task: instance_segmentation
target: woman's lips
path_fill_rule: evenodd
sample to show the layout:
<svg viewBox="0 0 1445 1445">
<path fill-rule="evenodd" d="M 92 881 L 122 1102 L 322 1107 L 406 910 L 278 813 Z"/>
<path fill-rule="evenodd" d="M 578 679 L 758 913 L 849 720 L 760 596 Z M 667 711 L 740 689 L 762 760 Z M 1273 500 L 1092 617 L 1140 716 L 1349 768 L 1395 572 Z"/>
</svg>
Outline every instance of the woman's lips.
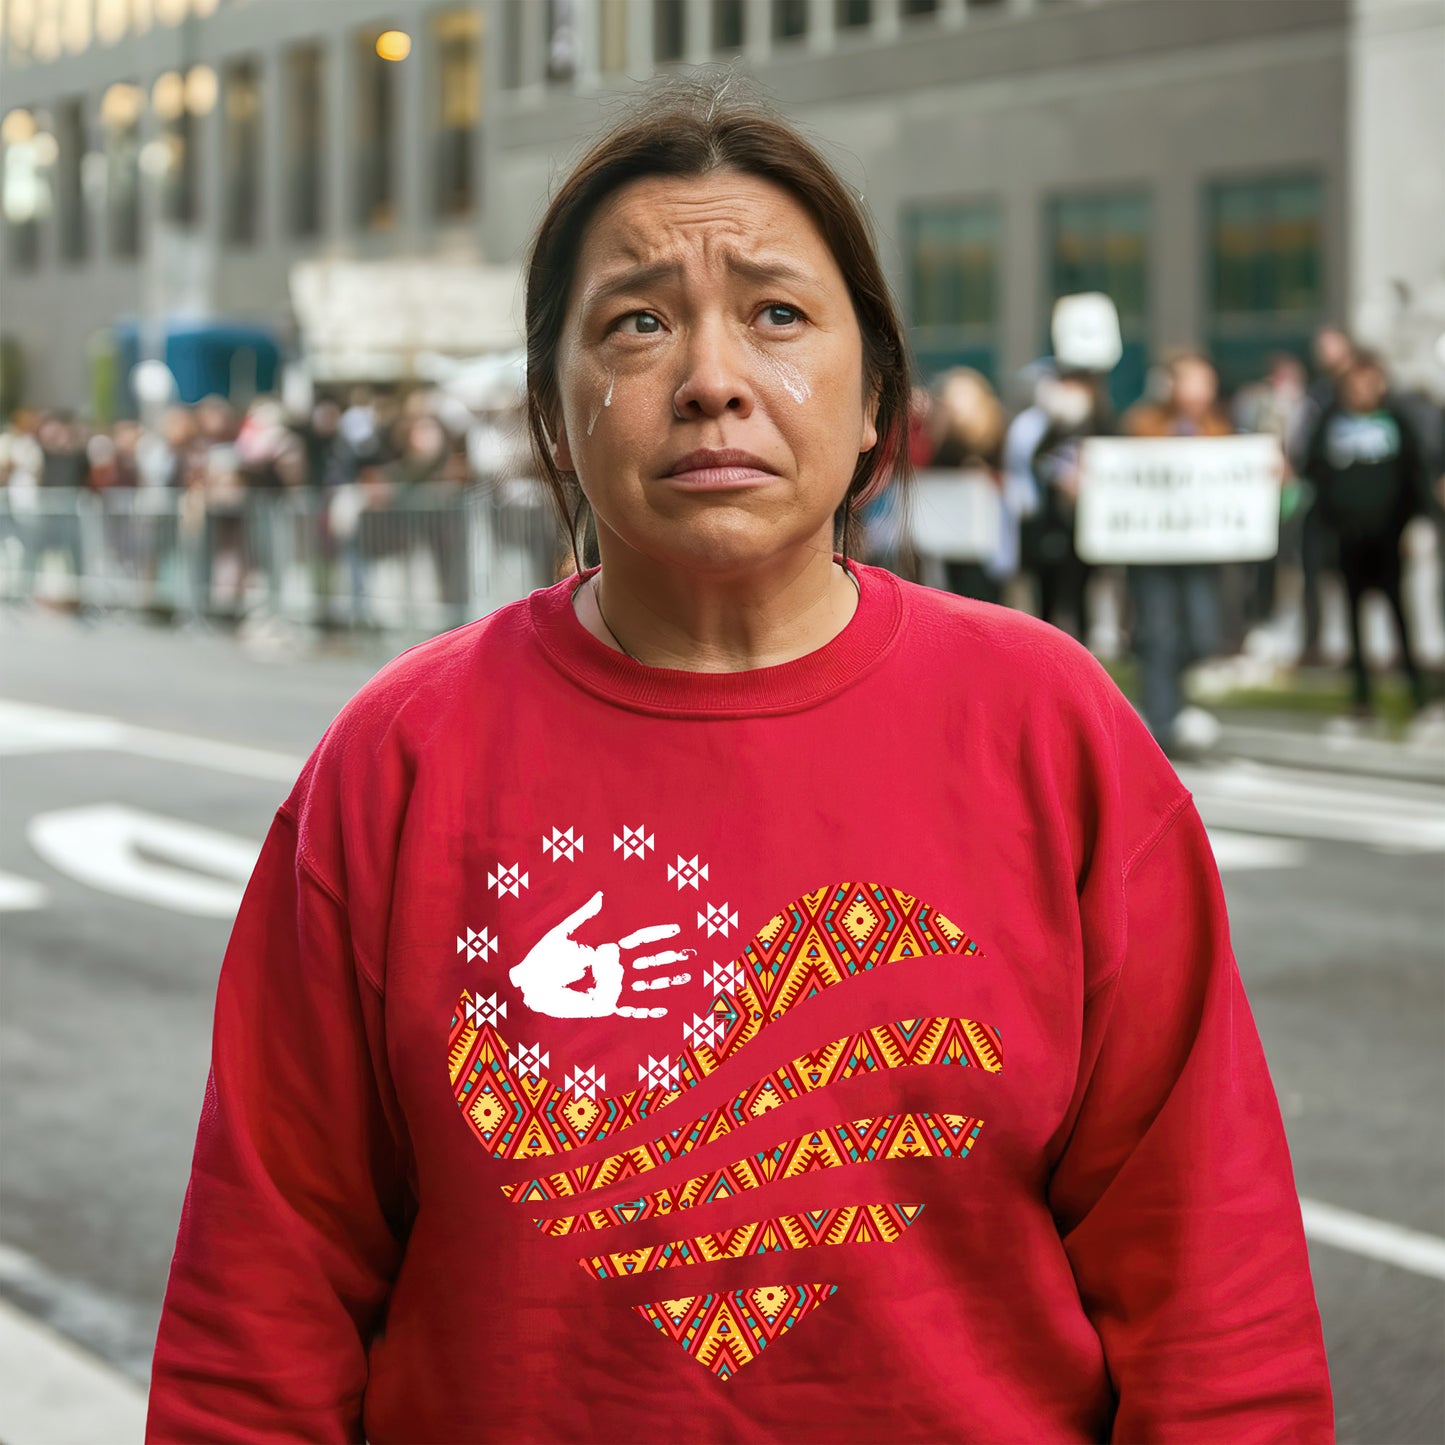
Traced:
<svg viewBox="0 0 1445 1445">
<path fill-rule="evenodd" d="M 736 465 L 694 467 L 672 473 L 663 479 L 669 484 L 684 490 L 697 491 L 726 490 L 755 488 L 778 480 L 777 475 L 755 467 Z"/>
<path fill-rule="evenodd" d="M 703 448 L 690 453 L 676 461 L 663 479 L 680 489 L 698 491 L 744 489 L 763 486 L 779 479 L 755 455 L 733 448 Z"/>
</svg>

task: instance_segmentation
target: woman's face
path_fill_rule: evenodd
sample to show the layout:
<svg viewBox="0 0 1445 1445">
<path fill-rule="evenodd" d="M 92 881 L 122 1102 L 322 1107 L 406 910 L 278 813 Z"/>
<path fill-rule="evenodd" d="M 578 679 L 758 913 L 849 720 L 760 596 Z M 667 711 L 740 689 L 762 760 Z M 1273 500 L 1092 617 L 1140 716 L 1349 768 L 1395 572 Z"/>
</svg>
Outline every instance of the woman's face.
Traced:
<svg viewBox="0 0 1445 1445">
<path fill-rule="evenodd" d="M 562 414 L 555 428 L 557 465 L 576 472 L 595 513 L 604 552 L 612 539 L 649 558 L 723 572 L 743 570 L 808 544 L 832 553 L 832 520 L 862 452 L 876 444 L 876 403 L 864 393 L 862 337 L 843 275 L 808 213 L 786 190 L 756 177 L 722 171 L 703 178 L 644 177 L 617 191 L 598 208 L 584 235 L 558 353 L 557 380 Z"/>
</svg>

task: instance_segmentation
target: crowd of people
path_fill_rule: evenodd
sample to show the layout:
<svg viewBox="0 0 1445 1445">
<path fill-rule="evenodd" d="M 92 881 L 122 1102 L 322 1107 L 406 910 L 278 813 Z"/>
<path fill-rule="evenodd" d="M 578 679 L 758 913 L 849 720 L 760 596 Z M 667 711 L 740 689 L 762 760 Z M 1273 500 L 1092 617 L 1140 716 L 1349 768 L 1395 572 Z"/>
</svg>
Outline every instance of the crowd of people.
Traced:
<svg viewBox="0 0 1445 1445">
<path fill-rule="evenodd" d="M 933 477 L 953 471 L 996 488 L 1000 526 L 985 556 L 929 560 L 926 549 L 900 545 L 897 498 L 885 493 L 872 507 L 868 558 L 966 595 L 1027 608 L 1083 640 L 1097 642 L 1096 603 L 1111 598 L 1139 662 L 1140 707 L 1160 743 L 1175 751 L 1207 742 L 1210 723 L 1186 703 L 1181 679 L 1191 664 L 1238 651 L 1248 631 L 1287 610 L 1298 611 L 1298 660 L 1321 661 L 1321 582 L 1331 572 L 1341 579 L 1348 603 L 1352 702 L 1366 716 L 1373 700 L 1360 608 L 1368 591 L 1382 593 L 1395 618 L 1397 649 L 1415 707 L 1426 706 L 1428 689 L 1402 598 L 1401 538 L 1415 516 L 1445 517 L 1441 410 L 1395 394 L 1381 359 L 1329 327 L 1316 336 L 1312 372 L 1293 354 L 1276 355 L 1264 376 L 1225 401 L 1214 364 L 1202 352 L 1181 350 L 1154 370 L 1144 399 L 1116 416 L 1105 375 L 1040 360 L 1022 378 L 1026 393 L 1013 414 L 981 372 L 956 367 L 915 392 L 910 424 L 911 460 Z M 406 391 L 360 387 L 295 408 L 266 395 L 239 409 L 219 398 L 165 408 L 148 426 L 126 419 L 101 428 L 62 412 L 18 412 L 0 433 L 0 481 L 12 534 L 32 514 L 20 591 L 33 584 L 35 560 L 47 547 L 61 551 L 79 576 L 78 536 L 50 520 L 36 501 L 52 489 L 174 497 L 181 523 L 202 537 L 200 587 L 212 605 L 239 610 L 247 578 L 268 561 L 245 504 L 255 494 L 306 494 L 316 524 L 315 551 L 321 568 L 350 576 L 353 596 L 364 592 L 366 564 L 393 547 L 384 519 L 424 496 L 428 522 L 406 536 L 430 552 L 447 616 L 460 619 L 467 600 L 465 542 L 444 505 L 473 481 L 500 482 L 529 475 L 522 427 L 509 404 L 482 411 L 438 387 Z M 1075 548 L 1081 446 L 1091 436 L 1212 437 L 1236 433 L 1272 434 L 1283 454 L 1279 555 L 1259 563 L 1130 566 L 1112 594 Z M 335 620 L 321 586 L 318 621 Z"/>
<path fill-rule="evenodd" d="M 465 538 L 450 519 L 467 484 L 525 471 L 509 440 L 517 430 L 503 418 L 471 409 L 437 387 L 409 390 L 357 387 L 296 408 L 265 394 L 239 409 L 220 397 L 165 407 L 149 426 L 128 418 L 100 428 L 64 412 L 19 412 L 0 434 L 0 485 L 9 504 L 5 515 L 27 554 L 20 590 L 28 593 L 39 554 L 58 549 L 76 576 L 82 575 L 81 536 L 70 515 L 52 513 L 45 500 L 57 488 L 109 497 L 108 523 L 131 519 L 126 503 L 157 501 L 142 510 L 148 520 L 173 509 L 182 535 L 192 534 L 201 577 L 191 580 L 205 610 L 235 615 L 243 606 L 247 582 L 269 565 L 267 528 L 258 525 L 249 501 L 290 495 L 310 522 L 306 547 L 328 582 L 317 587 L 318 622 L 332 623 L 336 572 L 354 598 L 363 592 L 366 565 L 389 552 L 416 542 L 431 554 L 447 615 L 462 621 L 466 597 Z M 156 553 L 156 546 L 140 529 L 112 526 L 111 551 Z M 138 560 L 154 568 L 159 559 L 151 554 Z"/>
<path fill-rule="evenodd" d="M 1092 437 L 1219 437 L 1243 433 L 1272 435 L 1281 446 L 1279 555 L 1258 563 L 1139 565 L 1127 567 L 1115 609 L 1128 615 L 1127 632 L 1139 665 L 1140 706 L 1155 735 L 1168 749 L 1184 751 L 1209 741 L 1213 721 L 1186 705 L 1182 678 L 1191 664 L 1239 650 L 1250 630 L 1288 610 L 1299 612 L 1297 661 L 1321 662 L 1322 580 L 1331 572 L 1341 579 L 1347 599 L 1353 708 L 1363 718 L 1374 710 L 1361 608 L 1367 592 L 1381 593 L 1395 618 L 1397 651 L 1415 708 L 1426 707 L 1429 690 L 1402 597 L 1402 537 L 1414 517 L 1445 518 L 1445 413 L 1421 398 L 1396 395 L 1383 360 L 1331 327 L 1316 335 L 1313 374 L 1292 354 L 1272 357 L 1266 375 L 1225 399 L 1214 363 L 1202 351 L 1177 351 L 1154 370 L 1144 399 L 1115 416 L 1104 375 L 1043 361 L 1029 370 L 1029 394 L 1012 419 L 984 376 L 968 368 L 953 369 L 916 394 L 911 424 L 914 465 L 987 481 L 998 491 L 1000 526 L 989 554 L 976 560 L 947 559 L 930 568 L 927 555 L 907 557 L 890 498 L 873 507 L 875 555 L 957 592 L 1028 608 L 1085 641 L 1097 637 L 1092 605 L 1107 594 L 1075 546 L 1075 517 L 1083 442 Z"/>
</svg>

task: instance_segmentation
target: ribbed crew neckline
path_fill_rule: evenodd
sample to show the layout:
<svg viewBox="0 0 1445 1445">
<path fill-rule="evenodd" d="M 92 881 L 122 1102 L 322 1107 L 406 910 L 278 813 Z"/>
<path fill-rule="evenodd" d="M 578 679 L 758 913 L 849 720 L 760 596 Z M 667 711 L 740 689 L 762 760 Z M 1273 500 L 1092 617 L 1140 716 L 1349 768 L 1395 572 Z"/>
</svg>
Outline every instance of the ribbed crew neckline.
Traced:
<svg viewBox="0 0 1445 1445">
<path fill-rule="evenodd" d="M 736 672 L 701 672 L 648 666 L 618 652 L 592 635 L 575 615 L 572 593 L 595 573 L 595 568 L 533 593 L 528 600 L 532 629 L 552 664 L 586 691 L 633 710 L 675 716 L 738 716 L 777 714 L 804 710 L 845 690 L 879 663 L 898 638 L 904 601 L 896 578 L 884 570 L 849 561 L 846 565 L 858 583 L 859 597 L 853 616 L 834 638 L 816 650 L 782 664 Z"/>
</svg>

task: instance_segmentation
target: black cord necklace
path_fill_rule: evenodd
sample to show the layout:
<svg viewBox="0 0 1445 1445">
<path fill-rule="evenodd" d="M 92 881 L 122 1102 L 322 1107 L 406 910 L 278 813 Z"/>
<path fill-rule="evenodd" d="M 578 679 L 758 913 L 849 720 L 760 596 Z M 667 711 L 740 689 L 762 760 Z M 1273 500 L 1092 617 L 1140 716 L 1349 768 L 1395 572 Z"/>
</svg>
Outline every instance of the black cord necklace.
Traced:
<svg viewBox="0 0 1445 1445">
<path fill-rule="evenodd" d="M 638 658 L 625 647 L 606 617 L 602 607 L 599 572 L 594 574 L 591 580 L 593 600 L 603 625 L 618 650 L 631 660 L 641 662 Z M 845 566 L 843 572 L 861 598 L 861 588 L 851 569 Z"/>
<path fill-rule="evenodd" d="M 592 594 L 601 622 L 616 646 L 625 656 L 634 661 L 640 661 L 621 642 L 611 625 L 606 618 L 602 607 L 600 587 L 600 574 L 594 574 L 592 581 Z"/>
</svg>

